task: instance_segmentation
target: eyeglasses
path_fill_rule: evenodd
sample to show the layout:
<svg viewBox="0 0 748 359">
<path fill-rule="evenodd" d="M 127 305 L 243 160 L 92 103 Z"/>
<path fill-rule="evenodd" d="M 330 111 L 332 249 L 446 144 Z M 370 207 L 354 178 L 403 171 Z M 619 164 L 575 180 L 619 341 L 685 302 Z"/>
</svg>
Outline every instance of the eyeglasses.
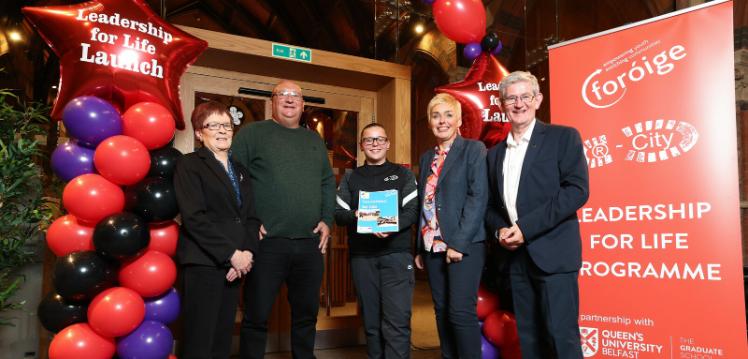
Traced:
<svg viewBox="0 0 748 359">
<path fill-rule="evenodd" d="M 281 90 L 281 91 L 274 93 L 273 92 L 273 96 L 279 97 L 281 98 L 290 99 L 294 101 L 298 101 L 302 99 L 302 93 L 291 90 Z"/>
<path fill-rule="evenodd" d="M 361 139 L 362 144 L 369 146 L 373 144 L 375 142 L 379 145 L 383 145 L 388 141 L 388 137 L 365 137 Z"/>
<path fill-rule="evenodd" d="M 209 123 L 203 126 L 204 129 L 208 129 L 212 131 L 216 131 L 220 128 L 224 129 L 224 130 L 229 132 L 233 131 L 233 125 L 230 123 L 218 123 L 212 122 L 214 123 Z"/>
<path fill-rule="evenodd" d="M 516 96 L 509 96 L 506 98 L 502 100 L 503 104 L 506 106 L 511 106 L 517 103 L 517 101 L 520 101 L 525 104 L 529 104 L 530 103 L 535 99 L 536 95 L 534 94 L 524 94 L 518 97 Z"/>
</svg>

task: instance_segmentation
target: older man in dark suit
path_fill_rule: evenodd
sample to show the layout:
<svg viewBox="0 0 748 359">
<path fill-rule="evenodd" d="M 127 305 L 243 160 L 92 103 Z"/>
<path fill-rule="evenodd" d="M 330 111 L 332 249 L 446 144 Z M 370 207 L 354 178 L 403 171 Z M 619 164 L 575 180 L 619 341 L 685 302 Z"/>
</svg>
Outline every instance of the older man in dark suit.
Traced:
<svg viewBox="0 0 748 359">
<path fill-rule="evenodd" d="M 574 128 L 546 124 L 536 120 L 535 113 L 543 99 L 536 77 L 528 72 L 518 71 L 507 75 L 500 84 L 503 108 L 513 128 L 507 139 L 493 148 L 487 156 L 489 176 L 490 197 L 486 217 L 487 226 L 502 248 L 500 267 L 509 277 L 523 358 L 582 358 L 578 322 L 579 303 L 578 272 L 581 266 L 581 238 L 576 212 L 587 201 L 589 193 L 589 178 L 580 135 Z"/>
</svg>

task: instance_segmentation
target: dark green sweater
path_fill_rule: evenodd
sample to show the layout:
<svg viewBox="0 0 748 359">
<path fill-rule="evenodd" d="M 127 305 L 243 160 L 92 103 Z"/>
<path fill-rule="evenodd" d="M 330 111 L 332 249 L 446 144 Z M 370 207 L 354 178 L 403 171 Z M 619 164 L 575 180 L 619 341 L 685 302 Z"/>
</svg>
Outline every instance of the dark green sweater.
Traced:
<svg viewBox="0 0 748 359">
<path fill-rule="evenodd" d="M 232 158 L 248 168 L 252 183 L 257 214 L 268 233 L 268 237 L 302 238 L 317 237 L 312 231 L 321 219 L 332 229 L 335 198 L 335 181 L 327 155 L 327 148 L 318 134 L 305 128 L 288 129 L 270 119 L 250 124 L 239 131 L 233 139 L 232 150 Z"/>
</svg>

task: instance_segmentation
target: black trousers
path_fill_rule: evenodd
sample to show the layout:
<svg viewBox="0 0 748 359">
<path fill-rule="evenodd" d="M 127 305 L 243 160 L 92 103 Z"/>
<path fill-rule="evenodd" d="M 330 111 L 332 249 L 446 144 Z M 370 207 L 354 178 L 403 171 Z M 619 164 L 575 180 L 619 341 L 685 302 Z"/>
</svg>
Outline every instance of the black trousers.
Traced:
<svg viewBox="0 0 748 359">
<path fill-rule="evenodd" d="M 300 239 L 274 238 L 265 238 L 260 244 L 253 267 L 244 285 L 244 314 L 241 330 L 240 353 L 242 358 L 263 358 L 265 352 L 267 336 L 267 322 L 275 299 L 282 283 L 286 283 L 288 290 L 288 299 L 291 309 L 291 342 L 293 358 L 305 359 L 314 357 L 313 353 L 316 330 L 316 324 L 319 307 L 319 294 L 324 268 L 323 257 L 318 247 L 320 241 L 316 238 Z"/>
<path fill-rule="evenodd" d="M 363 319 L 367 343 L 367 353 L 369 359 L 387 358 L 410 358 L 411 319 L 413 291 L 415 282 L 413 257 L 408 251 L 377 256 L 351 256 L 351 264 L 352 278 L 355 285 Z"/>
<path fill-rule="evenodd" d="M 180 358 L 207 359 L 205 358 L 222 359 L 229 358 L 235 316 L 239 299 L 240 281 L 228 282 L 225 278 L 228 269 L 215 267 L 195 265 L 183 266 L 183 276 L 184 286 L 182 294 L 183 337 Z"/>
<path fill-rule="evenodd" d="M 464 255 L 461 262 L 448 264 L 445 262 L 446 253 L 422 253 L 427 271 L 433 299 L 442 355 L 443 358 L 460 358 L 464 359 L 481 358 L 481 332 L 476 311 L 478 289 L 485 260 L 485 246 L 483 242 L 471 244 L 469 251 L 470 255 Z"/>
<path fill-rule="evenodd" d="M 551 358 L 566 359 L 581 359 L 582 357 L 578 320 L 579 312 L 578 272 L 548 274 L 544 272 L 536 266 L 529 255 L 525 246 L 522 246 L 512 255 L 509 268 L 509 275 L 512 292 L 513 305 L 516 317 L 523 359 L 547 359 Z"/>
</svg>

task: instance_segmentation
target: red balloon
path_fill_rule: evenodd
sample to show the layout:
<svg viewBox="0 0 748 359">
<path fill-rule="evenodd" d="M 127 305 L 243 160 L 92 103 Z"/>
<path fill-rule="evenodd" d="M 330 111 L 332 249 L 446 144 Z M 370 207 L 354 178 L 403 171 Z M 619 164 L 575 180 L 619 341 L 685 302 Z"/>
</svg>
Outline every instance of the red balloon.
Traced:
<svg viewBox="0 0 748 359">
<path fill-rule="evenodd" d="M 173 257 L 176 252 L 179 234 L 179 226 L 175 221 L 171 220 L 166 222 L 154 224 L 150 224 L 150 242 L 147 250 L 153 250 L 161 252 L 169 256 Z"/>
<path fill-rule="evenodd" d="M 110 137 L 102 142 L 98 145 L 94 154 L 94 163 L 98 172 L 107 179 L 112 182 L 121 185 L 132 185 L 140 181 L 148 174 L 150 167 L 150 155 L 147 148 L 138 140 L 127 136 L 118 135 Z"/>
<path fill-rule="evenodd" d="M 83 358 L 92 359 L 109 359 L 115 354 L 116 346 L 113 339 L 101 337 L 86 323 L 77 323 L 67 327 L 54 336 L 49 348 L 49 359 L 79 359 Z"/>
<path fill-rule="evenodd" d="M 500 102 L 500 94 L 498 90 L 498 84 L 509 73 L 503 65 L 491 54 L 484 52 L 474 62 L 463 81 L 442 86 L 435 89 L 436 93 L 447 93 L 453 96 L 460 102 L 462 110 L 462 125 L 459 133 L 466 138 L 481 140 L 489 148 L 504 140 L 508 134 L 511 127 L 508 121 L 504 122 L 504 116 Z"/>
<path fill-rule="evenodd" d="M 504 359 L 522 359 L 521 349 L 518 341 L 515 343 L 507 346 L 507 347 L 500 349 L 501 358 Z"/>
<path fill-rule="evenodd" d="M 119 275 L 120 284 L 135 291 L 145 298 L 154 297 L 162 294 L 171 288 L 176 278 L 176 266 L 173 260 L 166 254 L 153 250 L 149 250 L 139 257 L 123 265 L 120 270 Z"/>
<path fill-rule="evenodd" d="M 483 333 L 487 340 L 502 350 L 502 356 L 505 347 L 518 346 L 519 344 L 519 339 L 516 325 L 516 321 L 513 315 L 510 313 L 502 311 L 495 311 L 486 317 L 483 326 Z"/>
<path fill-rule="evenodd" d="M 481 41 L 486 32 L 486 15 L 482 0 L 436 0 L 433 5 L 432 11 L 437 26 L 442 33 L 453 41 L 463 44 L 473 43 Z"/>
<path fill-rule="evenodd" d="M 82 251 L 90 251 L 94 250 L 92 239 L 93 233 L 93 227 L 87 226 L 82 224 L 72 215 L 67 214 L 58 218 L 48 227 L 46 238 L 47 245 L 54 254 L 59 257 L 65 256 L 73 252 Z"/>
<path fill-rule="evenodd" d="M 88 322 L 92 329 L 102 336 L 110 338 L 123 336 L 131 332 L 138 327 L 143 320 L 145 313 L 145 303 L 139 294 L 130 289 L 122 287 L 113 287 L 102 292 L 93 299 L 89 305 L 87 314 L 88 318 Z"/>
<path fill-rule="evenodd" d="M 499 298 L 497 294 L 489 290 L 481 284 L 478 291 L 477 306 L 477 313 L 478 317 L 482 322 L 489 315 L 495 311 L 499 310 Z"/>
<path fill-rule="evenodd" d="M 63 191 L 63 205 L 68 211 L 80 221 L 90 224 L 95 224 L 100 220 L 110 215 L 120 212 L 124 209 L 125 199 L 124 194 L 121 188 L 99 175 L 95 174 L 85 174 L 79 176 L 68 182 Z"/>
<path fill-rule="evenodd" d="M 175 27 L 160 17 L 149 8 L 145 0 L 94 0 L 80 4 L 44 7 L 24 7 L 22 11 L 60 60 L 60 70 L 61 76 L 59 92 L 51 114 L 52 118 L 59 119 L 66 104 L 74 98 L 85 95 L 93 95 L 119 105 L 121 109 L 146 101 L 159 103 L 167 107 L 175 115 L 177 128 L 184 129 L 183 116 L 179 96 L 180 78 L 186 69 L 207 47 L 207 43 Z M 141 26 L 128 26 L 127 24 L 141 24 Z"/>
<path fill-rule="evenodd" d="M 123 124 L 123 134 L 134 138 L 138 140 L 150 150 L 156 149 L 164 146 L 170 142 L 174 135 L 175 127 L 174 119 L 170 111 L 162 105 L 151 102 L 142 102 L 134 105 L 127 110 L 122 116 Z"/>
</svg>

